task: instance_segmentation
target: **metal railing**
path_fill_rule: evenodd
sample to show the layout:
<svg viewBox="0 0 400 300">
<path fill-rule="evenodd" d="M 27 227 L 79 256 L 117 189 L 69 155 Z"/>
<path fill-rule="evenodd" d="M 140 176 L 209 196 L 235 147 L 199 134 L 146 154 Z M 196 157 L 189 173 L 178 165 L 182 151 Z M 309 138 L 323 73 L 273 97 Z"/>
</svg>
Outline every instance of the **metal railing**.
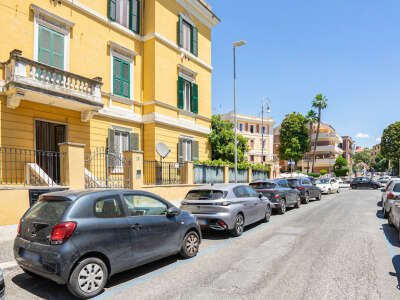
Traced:
<svg viewBox="0 0 400 300">
<path fill-rule="evenodd" d="M 237 183 L 247 183 L 248 181 L 248 170 L 246 169 L 238 169 L 237 172 Z M 230 183 L 234 183 L 235 181 L 235 170 L 232 168 L 230 168 L 229 171 L 229 181 Z"/>
<path fill-rule="evenodd" d="M 203 184 L 220 183 L 224 183 L 224 167 L 213 166 L 203 165 L 194 165 L 194 183 L 197 184 Z"/>
<path fill-rule="evenodd" d="M 55 186 L 62 185 L 63 178 L 65 178 L 65 168 L 62 167 L 63 165 L 64 154 L 59 152 L 15 148 L 1 147 L 0 150 L 0 185 L 23 185 L 46 186 Z"/>
<path fill-rule="evenodd" d="M 252 170 L 252 181 L 261 180 L 265 180 L 269 179 L 269 172 L 254 170 Z"/>
<path fill-rule="evenodd" d="M 185 165 L 183 163 L 171 162 L 149 161 L 143 161 L 144 185 L 164 185 L 181 184 L 185 183 L 184 173 L 185 175 L 184 169 Z"/>
<path fill-rule="evenodd" d="M 85 153 L 85 188 L 129 188 L 131 163 L 123 157 L 122 153 L 105 147 L 98 147 L 100 148 L 95 148 Z"/>
</svg>

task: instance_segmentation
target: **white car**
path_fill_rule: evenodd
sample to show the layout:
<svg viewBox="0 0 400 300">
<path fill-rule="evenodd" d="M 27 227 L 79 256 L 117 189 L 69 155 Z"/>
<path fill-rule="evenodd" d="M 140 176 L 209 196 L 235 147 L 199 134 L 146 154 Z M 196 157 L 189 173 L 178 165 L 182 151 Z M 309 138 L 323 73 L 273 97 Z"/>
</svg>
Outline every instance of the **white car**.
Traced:
<svg viewBox="0 0 400 300">
<path fill-rule="evenodd" d="M 340 179 L 337 180 L 339 184 L 340 189 L 341 188 L 350 188 L 350 180 L 344 179 L 346 180 Z"/>
<path fill-rule="evenodd" d="M 339 193 L 339 184 L 337 180 L 333 178 L 324 178 L 316 181 L 316 186 L 321 189 L 321 192 L 324 193 L 328 194 L 333 193 Z"/>
</svg>

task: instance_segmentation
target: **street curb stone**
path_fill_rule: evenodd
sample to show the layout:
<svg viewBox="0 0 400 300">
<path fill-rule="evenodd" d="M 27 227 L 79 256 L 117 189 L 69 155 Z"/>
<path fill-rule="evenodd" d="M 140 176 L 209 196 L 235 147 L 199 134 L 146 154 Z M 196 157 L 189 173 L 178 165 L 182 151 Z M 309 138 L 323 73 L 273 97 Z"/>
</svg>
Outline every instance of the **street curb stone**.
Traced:
<svg viewBox="0 0 400 300">
<path fill-rule="evenodd" d="M 10 270 L 17 268 L 18 266 L 17 262 L 14 260 L 15 261 L 3 262 L 5 263 L 0 263 L 0 267 L 3 271 Z"/>
</svg>

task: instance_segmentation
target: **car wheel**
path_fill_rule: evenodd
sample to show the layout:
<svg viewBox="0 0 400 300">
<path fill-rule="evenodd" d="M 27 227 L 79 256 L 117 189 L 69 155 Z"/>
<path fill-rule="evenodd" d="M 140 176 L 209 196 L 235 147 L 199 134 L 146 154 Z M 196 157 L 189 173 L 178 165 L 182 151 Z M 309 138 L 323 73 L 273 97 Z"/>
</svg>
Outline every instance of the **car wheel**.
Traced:
<svg viewBox="0 0 400 300">
<path fill-rule="evenodd" d="M 322 197 L 322 193 L 320 192 L 318 196 L 316 198 L 317 201 L 320 201 Z"/>
<path fill-rule="evenodd" d="M 269 222 L 272 212 L 271 208 L 269 205 L 266 210 L 265 215 L 262 221 L 266 223 Z"/>
<path fill-rule="evenodd" d="M 302 202 L 304 203 L 302 204 L 308 204 L 310 200 L 308 192 L 307 194 L 306 192 L 304 198 Z"/>
<path fill-rule="evenodd" d="M 81 299 L 86 299 L 94 297 L 102 292 L 105 286 L 108 279 L 108 271 L 107 267 L 104 262 L 100 259 L 95 257 L 91 257 L 84 259 L 77 264 L 73 270 L 67 285 L 68 288 L 71 293 Z"/>
<path fill-rule="evenodd" d="M 238 237 L 239 236 L 243 233 L 244 229 L 244 218 L 242 214 L 238 214 L 235 219 L 234 227 L 231 231 L 231 233 L 234 237 Z"/>
<path fill-rule="evenodd" d="M 382 210 L 382 214 L 384 219 L 387 219 L 388 218 L 388 214 L 385 208 L 383 206 Z"/>
<path fill-rule="evenodd" d="M 184 258 L 191 258 L 197 255 L 197 254 L 199 250 L 200 242 L 200 238 L 197 232 L 195 231 L 189 231 L 185 236 L 183 240 L 182 249 L 181 247 L 180 255 Z"/>
<path fill-rule="evenodd" d="M 300 194 L 299 196 L 298 194 L 296 203 L 294 207 L 296 208 L 300 208 L 301 201 Z"/>
<path fill-rule="evenodd" d="M 279 214 L 283 215 L 284 213 L 285 215 L 286 209 L 286 201 L 283 199 L 282 198 L 279 209 L 278 210 Z"/>
<path fill-rule="evenodd" d="M 340 189 L 338 187 L 337 192 L 338 193 L 340 193 Z"/>
</svg>

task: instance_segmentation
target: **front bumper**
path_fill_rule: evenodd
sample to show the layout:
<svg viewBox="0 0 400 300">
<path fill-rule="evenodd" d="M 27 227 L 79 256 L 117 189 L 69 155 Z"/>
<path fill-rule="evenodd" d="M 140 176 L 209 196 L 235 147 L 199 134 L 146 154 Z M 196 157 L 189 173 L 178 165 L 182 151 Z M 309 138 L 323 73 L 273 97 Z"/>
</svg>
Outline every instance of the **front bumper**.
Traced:
<svg viewBox="0 0 400 300">
<path fill-rule="evenodd" d="M 234 228 L 234 222 L 235 218 L 229 213 L 214 213 L 212 214 L 193 214 L 196 218 L 198 223 L 202 229 L 210 228 L 211 229 L 220 231 L 229 230 Z"/>
<path fill-rule="evenodd" d="M 16 237 L 14 243 L 14 256 L 16 261 L 20 267 L 40 276 L 51 280 L 59 284 L 65 284 L 68 280 L 73 261 L 73 257 L 78 257 L 77 251 L 72 245 L 71 243 L 66 243 L 62 245 L 46 245 L 28 241 L 20 237 Z"/>
</svg>

